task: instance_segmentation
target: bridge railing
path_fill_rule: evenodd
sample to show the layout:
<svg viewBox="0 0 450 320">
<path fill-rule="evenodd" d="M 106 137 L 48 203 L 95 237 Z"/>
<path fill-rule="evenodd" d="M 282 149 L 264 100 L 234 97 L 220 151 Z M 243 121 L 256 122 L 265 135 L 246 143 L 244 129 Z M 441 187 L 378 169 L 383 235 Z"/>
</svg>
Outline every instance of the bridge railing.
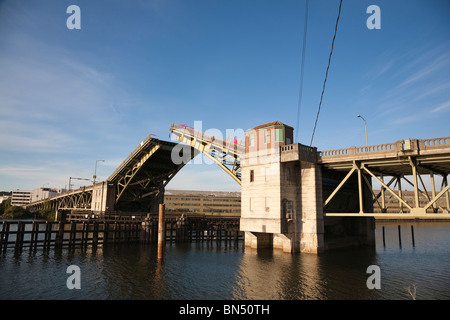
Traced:
<svg viewBox="0 0 450 320">
<path fill-rule="evenodd" d="M 333 159 L 341 159 L 347 157 L 356 159 L 359 157 L 363 157 L 376 155 L 389 156 L 397 156 L 398 154 L 408 152 L 408 154 L 416 153 L 417 154 L 423 151 L 429 151 L 443 149 L 450 149 L 450 137 L 441 137 L 443 138 L 423 139 L 416 139 L 402 140 L 395 142 L 375 145 L 356 147 L 328 150 L 318 152 L 319 156 L 322 160 Z"/>
<path fill-rule="evenodd" d="M 225 153 L 229 153 L 239 155 L 243 155 L 245 151 L 245 147 L 242 143 L 242 140 L 230 137 L 226 137 L 225 140 L 216 137 L 211 135 L 205 134 L 204 132 L 196 130 L 193 128 L 186 125 L 180 124 L 172 124 L 171 128 L 171 132 L 189 136 L 210 144 L 214 147 L 220 150 Z"/>
<path fill-rule="evenodd" d="M 319 151 L 319 156 L 322 160 L 332 158 L 340 158 L 349 157 L 356 158 L 360 156 L 379 154 L 383 154 L 385 155 L 391 153 L 395 154 L 402 149 L 402 144 L 398 142 L 392 143 L 386 143 L 368 146 L 360 147 L 352 147 L 348 148 Z"/>
<path fill-rule="evenodd" d="M 107 181 L 111 181 L 120 173 L 123 168 L 127 166 L 128 162 L 135 157 L 135 155 L 151 140 L 155 138 L 152 138 L 152 134 L 149 134 L 125 159 L 115 170 L 110 176 L 107 180 Z"/>
<path fill-rule="evenodd" d="M 281 162 L 295 161 L 300 160 L 300 161 L 317 162 L 317 148 L 304 145 L 298 143 L 280 146 L 281 156 Z"/>
<path fill-rule="evenodd" d="M 418 140 L 419 142 L 419 146 L 420 150 L 432 150 L 446 148 L 450 148 L 450 137 L 441 137 L 443 138 L 426 139 L 422 139 Z"/>
</svg>

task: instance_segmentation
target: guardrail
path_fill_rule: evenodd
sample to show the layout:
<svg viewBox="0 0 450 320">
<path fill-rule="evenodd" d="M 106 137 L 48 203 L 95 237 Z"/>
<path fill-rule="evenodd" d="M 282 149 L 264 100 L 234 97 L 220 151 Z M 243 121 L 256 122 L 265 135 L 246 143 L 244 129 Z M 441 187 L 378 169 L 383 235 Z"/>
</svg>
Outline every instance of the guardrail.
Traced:
<svg viewBox="0 0 450 320">
<path fill-rule="evenodd" d="M 127 157 L 115 170 L 110 176 L 107 180 L 107 181 L 111 181 L 116 177 L 114 176 L 118 175 L 123 168 L 126 167 L 130 159 L 134 158 L 137 153 L 150 141 L 154 139 L 157 140 L 159 139 L 152 138 L 152 134 L 150 134 L 130 153 Z"/>
<path fill-rule="evenodd" d="M 381 144 L 375 145 L 356 147 L 319 151 L 319 157 L 323 160 L 335 158 L 353 157 L 354 158 L 371 155 L 396 156 L 400 154 L 408 154 L 419 153 L 422 151 L 426 151 L 444 149 L 450 149 L 450 137 L 441 137 L 443 138 L 423 139 L 416 139 L 402 140 L 392 143 Z"/>
<path fill-rule="evenodd" d="M 295 161 L 299 160 L 303 161 L 316 162 L 317 160 L 317 148 L 304 145 L 298 143 L 293 144 L 285 145 L 280 147 L 281 155 L 281 161 Z"/>
<path fill-rule="evenodd" d="M 172 124 L 171 129 L 170 129 L 172 133 L 178 134 L 195 138 L 210 144 L 216 148 L 220 149 L 225 153 L 233 153 L 237 155 L 243 155 L 245 151 L 245 147 L 242 143 L 242 140 L 240 139 L 230 137 L 226 137 L 225 140 L 218 138 L 214 136 L 208 135 L 204 133 L 186 125 L 180 124 Z"/>
</svg>

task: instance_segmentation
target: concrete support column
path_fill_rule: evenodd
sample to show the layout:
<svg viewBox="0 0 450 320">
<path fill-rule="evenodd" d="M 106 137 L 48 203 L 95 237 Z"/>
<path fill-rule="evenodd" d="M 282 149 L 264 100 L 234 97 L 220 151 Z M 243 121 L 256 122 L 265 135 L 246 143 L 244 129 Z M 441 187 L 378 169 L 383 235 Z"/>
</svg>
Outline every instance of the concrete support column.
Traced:
<svg viewBox="0 0 450 320">
<path fill-rule="evenodd" d="M 324 224 L 323 217 L 322 194 L 322 182 L 321 171 L 315 163 L 307 162 L 301 162 L 301 191 L 300 195 L 301 209 L 300 240 L 300 252 L 309 253 L 320 253 L 324 251 Z"/>
<path fill-rule="evenodd" d="M 246 231 L 245 234 L 245 246 L 247 246 L 256 249 L 268 248 L 272 248 L 273 244 L 273 234 L 269 233 L 250 232 Z"/>
</svg>

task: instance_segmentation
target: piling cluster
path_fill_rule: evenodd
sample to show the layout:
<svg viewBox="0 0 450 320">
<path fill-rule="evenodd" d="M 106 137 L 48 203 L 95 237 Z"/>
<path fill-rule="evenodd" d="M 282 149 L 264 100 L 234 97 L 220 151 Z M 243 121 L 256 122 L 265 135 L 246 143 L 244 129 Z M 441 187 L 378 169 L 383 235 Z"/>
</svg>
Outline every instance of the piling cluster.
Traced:
<svg viewBox="0 0 450 320">
<path fill-rule="evenodd" d="M 141 221 L 134 220 L 116 221 L 88 220 L 84 221 L 60 221 L 56 222 L 46 221 L 10 221 L 6 220 L 0 221 L 0 252 L 12 248 L 19 250 L 25 248 L 34 249 L 39 248 L 52 248 L 90 246 L 103 245 L 109 243 L 128 243 L 132 242 L 145 243 L 158 243 L 158 229 L 159 221 L 158 217 L 149 217 Z M 178 218 L 165 218 L 161 220 L 164 230 L 160 237 L 164 240 L 161 245 L 165 243 L 203 241 L 224 241 L 237 243 L 237 241 L 242 239 L 242 235 L 239 231 L 239 218 L 194 218 L 180 217 Z"/>
<path fill-rule="evenodd" d="M 27 246 L 30 250 L 40 247 L 46 248 L 75 247 L 92 245 L 93 246 L 102 245 L 108 243 L 131 242 L 136 242 L 140 240 L 140 233 L 141 227 L 139 222 L 133 222 L 129 221 L 123 222 L 91 221 L 73 222 L 65 221 L 54 222 L 46 221 L 12 221 L 4 220 L 1 225 L 0 238 L 0 251 L 10 248 L 14 248 L 20 250 Z"/>
</svg>

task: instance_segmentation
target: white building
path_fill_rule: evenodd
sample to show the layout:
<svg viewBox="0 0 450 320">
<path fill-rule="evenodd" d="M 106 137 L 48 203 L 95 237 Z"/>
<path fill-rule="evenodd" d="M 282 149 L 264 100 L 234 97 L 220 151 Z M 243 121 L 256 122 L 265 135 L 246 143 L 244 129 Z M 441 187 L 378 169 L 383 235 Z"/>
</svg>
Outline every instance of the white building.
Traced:
<svg viewBox="0 0 450 320">
<path fill-rule="evenodd" d="M 12 192 L 11 205 L 14 206 L 22 206 L 27 204 L 31 202 L 31 195 L 32 191 L 28 190 L 13 190 Z"/>
<path fill-rule="evenodd" d="M 33 190 L 16 190 L 12 191 L 12 195 L 11 204 L 13 206 L 23 206 L 32 202 L 38 201 L 55 196 L 65 191 L 64 189 L 60 189 L 46 188 L 41 187 Z"/>
</svg>

